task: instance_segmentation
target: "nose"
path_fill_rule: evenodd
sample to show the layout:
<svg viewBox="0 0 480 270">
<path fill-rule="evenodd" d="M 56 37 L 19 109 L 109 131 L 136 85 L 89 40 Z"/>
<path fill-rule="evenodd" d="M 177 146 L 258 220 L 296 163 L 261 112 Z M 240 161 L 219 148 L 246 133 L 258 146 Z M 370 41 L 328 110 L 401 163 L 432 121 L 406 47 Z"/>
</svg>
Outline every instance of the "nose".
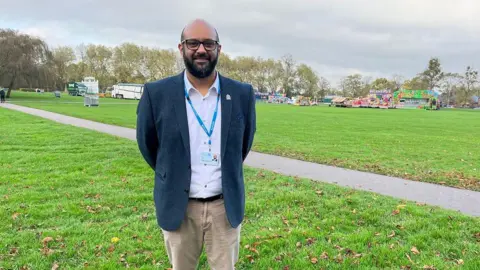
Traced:
<svg viewBox="0 0 480 270">
<path fill-rule="evenodd" d="M 199 52 L 205 52 L 206 54 L 206 52 L 205 48 L 203 44 L 200 44 L 197 50 L 197 54 Z"/>
</svg>

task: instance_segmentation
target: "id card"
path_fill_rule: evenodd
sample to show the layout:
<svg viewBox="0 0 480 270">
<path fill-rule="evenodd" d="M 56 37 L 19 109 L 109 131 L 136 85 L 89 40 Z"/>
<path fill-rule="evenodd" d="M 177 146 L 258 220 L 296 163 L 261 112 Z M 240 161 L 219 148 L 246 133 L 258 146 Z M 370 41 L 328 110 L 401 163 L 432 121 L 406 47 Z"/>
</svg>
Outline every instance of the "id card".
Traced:
<svg viewBox="0 0 480 270">
<path fill-rule="evenodd" d="M 219 163 L 219 155 L 215 153 L 207 152 L 202 152 L 201 155 L 201 163 L 207 165 L 213 166 L 217 166 Z"/>
</svg>

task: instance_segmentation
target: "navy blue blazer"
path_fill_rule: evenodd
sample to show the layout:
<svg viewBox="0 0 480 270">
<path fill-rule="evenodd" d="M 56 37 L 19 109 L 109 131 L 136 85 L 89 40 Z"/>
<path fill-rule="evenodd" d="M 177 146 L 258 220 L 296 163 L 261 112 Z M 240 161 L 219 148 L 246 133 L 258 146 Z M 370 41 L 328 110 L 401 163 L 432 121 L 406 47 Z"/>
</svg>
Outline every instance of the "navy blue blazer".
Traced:
<svg viewBox="0 0 480 270">
<path fill-rule="evenodd" d="M 163 229 L 169 231 L 178 229 L 184 217 L 189 199 L 189 191 L 191 179 L 190 145 L 184 87 L 184 77 L 183 72 L 177 75 L 145 84 L 143 93 L 137 108 L 137 123 L 136 136 L 139 149 L 145 160 L 155 172 L 153 192 L 158 225 Z M 245 208 L 245 194 L 243 170 L 243 162 L 251 149 L 256 129 L 255 95 L 251 85 L 239 82 L 225 77 L 219 74 L 221 94 L 221 135 L 222 185 L 227 217 L 232 227 L 236 228 L 243 221 Z"/>
</svg>

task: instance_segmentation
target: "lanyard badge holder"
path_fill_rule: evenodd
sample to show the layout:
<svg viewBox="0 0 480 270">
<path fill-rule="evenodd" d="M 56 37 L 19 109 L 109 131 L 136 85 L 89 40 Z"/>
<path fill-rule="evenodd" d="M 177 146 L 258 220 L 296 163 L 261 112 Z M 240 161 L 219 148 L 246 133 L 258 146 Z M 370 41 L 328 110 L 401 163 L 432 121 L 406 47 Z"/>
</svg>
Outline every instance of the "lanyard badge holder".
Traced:
<svg viewBox="0 0 480 270">
<path fill-rule="evenodd" d="M 211 147 L 212 143 L 211 141 L 211 137 L 213 133 L 218 112 L 218 106 L 220 98 L 220 88 L 217 95 L 216 106 L 213 115 L 211 125 L 209 130 L 208 130 L 200 116 L 195 109 L 189 96 L 189 95 L 187 90 L 185 86 L 185 96 L 190 106 L 196 117 L 198 122 L 208 137 L 208 144 L 209 152 L 201 152 L 201 163 L 214 166 L 218 165 L 219 155 L 214 153 L 212 155 L 212 151 Z"/>
</svg>

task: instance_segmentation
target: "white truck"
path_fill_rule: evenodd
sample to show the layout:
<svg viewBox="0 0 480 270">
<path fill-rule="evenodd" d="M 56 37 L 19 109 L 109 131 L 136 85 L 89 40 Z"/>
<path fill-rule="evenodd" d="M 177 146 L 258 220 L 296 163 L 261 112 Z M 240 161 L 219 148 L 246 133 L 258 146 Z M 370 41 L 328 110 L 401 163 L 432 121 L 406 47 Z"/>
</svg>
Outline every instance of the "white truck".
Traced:
<svg viewBox="0 0 480 270">
<path fill-rule="evenodd" d="M 88 88 L 87 92 L 90 94 L 98 94 L 99 92 L 99 82 L 93 77 L 85 77 L 82 82 L 79 82 L 84 85 Z"/>
<path fill-rule="evenodd" d="M 113 99 L 114 98 L 127 99 L 132 99 L 139 100 L 143 93 L 144 84 L 123 83 L 119 83 L 119 84 L 113 86 L 113 89 L 111 94 Z"/>
</svg>

